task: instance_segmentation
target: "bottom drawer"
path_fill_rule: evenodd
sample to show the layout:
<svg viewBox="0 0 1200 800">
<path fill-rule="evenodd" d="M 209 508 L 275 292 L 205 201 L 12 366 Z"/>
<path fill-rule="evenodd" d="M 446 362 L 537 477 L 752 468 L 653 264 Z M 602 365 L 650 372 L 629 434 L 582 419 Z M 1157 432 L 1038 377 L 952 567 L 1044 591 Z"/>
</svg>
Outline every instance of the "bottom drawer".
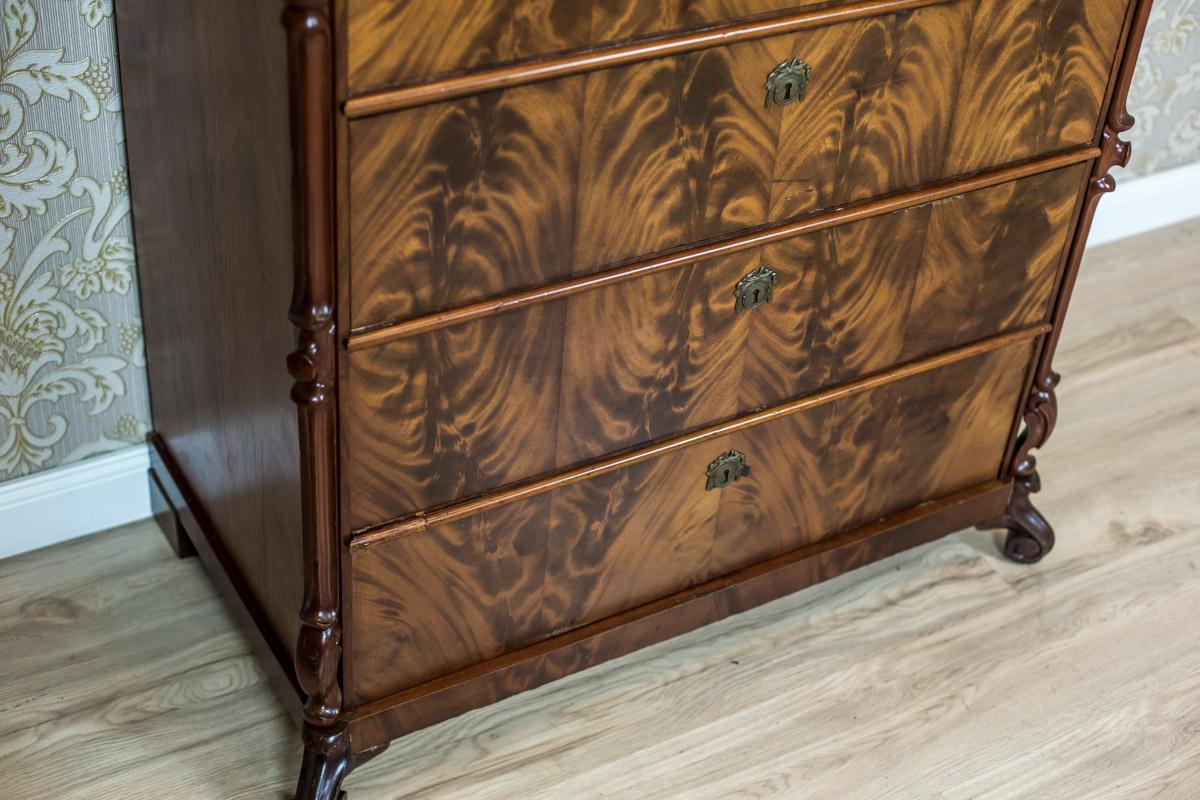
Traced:
<svg viewBox="0 0 1200 800">
<path fill-rule="evenodd" d="M 830 535 L 997 477 L 1023 395 L 1033 343 L 1028 339 L 965 359 L 454 522 L 351 551 L 350 657 L 353 697 L 359 702 L 377 699 L 811 543 Z M 730 450 L 742 454 L 749 471 L 744 477 L 733 460 L 717 463 Z"/>
</svg>

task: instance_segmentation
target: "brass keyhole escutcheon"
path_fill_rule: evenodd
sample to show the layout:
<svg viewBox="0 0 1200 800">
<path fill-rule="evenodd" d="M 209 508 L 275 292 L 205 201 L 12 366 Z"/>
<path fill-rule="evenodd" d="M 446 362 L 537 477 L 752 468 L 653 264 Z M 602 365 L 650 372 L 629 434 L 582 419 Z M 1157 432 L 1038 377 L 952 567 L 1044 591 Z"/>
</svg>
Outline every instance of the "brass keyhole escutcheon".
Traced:
<svg viewBox="0 0 1200 800">
<path fill-rule="evenodd" d="M 765 108 L 770 108 L 772 104 L 782 107 L 803 99 L 806 95 L 808 85 L 812 77 L 812 66 L 798 57 L 780 63 L 769 75 L 766 82 L 766 93 Z"/>
<path fill-rule="evenodd" d="M 778 274 L 769 268 L 760 266 L 742 278 L 735 287 L 734 294 L 736 299 L 735 313 L 739 313 L 744 310 L 752 310 L 772 301 L 774 288 L 778 280 Z"/>
<path fill-rule="evenodd" d="M 706 490 L 719 489 L 739 480 L 749 474 L 749 469 L 744 454 L 734 449 L 716 458 L 707 469 L 707 477 Z"/>
</svg>

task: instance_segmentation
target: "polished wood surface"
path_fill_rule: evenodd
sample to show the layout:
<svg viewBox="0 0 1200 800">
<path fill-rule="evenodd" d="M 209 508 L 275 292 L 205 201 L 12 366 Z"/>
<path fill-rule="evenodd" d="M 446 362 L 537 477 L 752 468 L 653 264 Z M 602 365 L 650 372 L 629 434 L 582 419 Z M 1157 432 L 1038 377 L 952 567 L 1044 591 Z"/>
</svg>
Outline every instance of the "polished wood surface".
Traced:
<svg viewBox="0 0 1200 800">
<path fill-rule="evenodd" d="M 289 712 L 299 724 L 303 716 L 303 693 L 295 675 L 293 650 L 275 634 L 264 609 L 247 578 L 242 574 L 212 521 L 198 500 L 193 487 L 160 434 L 152 433 L 149 437 L 150 460 L 149 481 L 155 519 L 177 557 L 197 556 L 211 575 L 214 586 L 224 599 L 232 617 L 244 630 L 260 661 L 261 667 Z"/>
<path fill-rule="evenodd" d="M 1097 158 L 1102 152 L 1099 147 L 1082 147 L 1013 165 L 957 178 L 768 226 L 762 226 L 737 235 L 686 246 L 611 268 L 401 321 L 352 330 L 345 343 L 350 351 L 376 347 L 389 342 L 593 290 L 656 273 L 690 266 L 697 262 L 761 247 L 798 236 L 950 199 L 958 195 L 996 186 Z"/>
<path fill-rule="evenodd" d="M 268 637 L 294 652 L 302 597 L 300 469 L 295 407 L 288 401 L 291 384 L 283 357 L 294 348 L 294 331 L 285 314 L 292 294 L 291 155 L 288 148 L 288 100 L 285 44 L 279 21 L 280 4 L 211 0 L 201 5 L 150 0 L 117 0 L 116 20 L 121 52 L 121 77 L 148 372 L 155 429 L 175 455 L 241 581 L 264 611 Z"/>
<path fill-rule="evenodd" d="M 883 387 L 901 380 L 923 374 L 1036 337 L 1049 331 L 1049 325 L 1043 324 L 1008 332 L 946 353 L 907 363 L 746 415 L 672 436 L 641 447 L 619 452 L 566 471 L 501 488 L 458 502 L 353 532 L 349 543 L 350 549 L 361 549 L 426 530 L 433 526 L 457 521 L 516 502 L 610 473 L 727 436 Z"/>
<path fill-rule="evenodd" d="M 289 96 L 289 139 L 293 156 L 291 177 L 293 292 L 288 316 L 296 330 L 296 346 L 287 358 L 288 374 L 295 380 L 290 395 L 296 405 L 300 456 L 302 578 L 304 590 L 293 670 L 303 693 L 306 752 L 297 792 L 299 800 L 333 800 L 348 767 L 349 741 L 341 721 L 342 692 L 340 675 L 342 643 L 337 443 L 338 414 L 334 184 L 336 171 L 333 73 L 334 32 L 323 0 L 288 0 L 281 19 L 286 34 Z"/>
<path fill-rule="evenodd" d="M 418 0 L 399 3 L 394 0 L 350 0 L 346 4 L 348 83 L 353 94 L 466 68 L 478 68 L 566 50 L 589 47 L 622 40 L 800 8 L 836 5 L 825 0 L 673 0 L 663 2 L 634 4 L 608 1 L 592 3 L 586 13 L 581 13 L 572 0 L 525 0 L 495 7 L 466 0 Z M 410 46 L 398 46 L 414 29 L 427 32 Z"/>
<path fill-rule="evenodd" d="M 1059 350 L 1061 421 L 1038 466 L 1047 484 L 1038 503 L 1057 524 L 1060 541 L 1052 555 L 1035 568 L 1012 565 L 998 554 L 995 533 L 963 532 L 612 663 L 409 736 L 346 780 L 352 800 L 606 800 L 616 793 L 645 800 L 715 800 L 736 797 L 1069 799 L 1113 797 L 1189 800 L 1200 795 L 1200 729 L 1193 725 L 1200 702 L 1200 584 L 1192 567 L 1200 558 L 1200 374 L 1200 287 L 1195 278 L 1200 222 L 1088 251 Z M 294 787 L 300 741 L 253 653 L 196 560 L 178 561 L 149 522 L 0 562 L 0 637 L 6 645 L 0 668 L 0 734 L 5 743 L 0 785 L 7 800 L 126 800 L 145 797 L 232 800 L 284 797 Z"/>
<path fill-rule="evenodd" d="M 1009 507 L 1001 518 L 982 524 L 1009 529 L 1004 550 L 1009 557 L 1021 563 L 1037 563 L 1054 547 L 1055 535 L 1051 525 L 1032 503 L 1031 496 L 1042 489 L 1034 450 L 1041 448 L 1052 434 L 1057 422 L 1057 399 L 1055 391 L 1061 377 L 1053 368 L 1054 356 L 1094 215 L 1100 198 L 1115 189 L 1114 168 L 1128 166 L 1132 145 L 1119 137 L 1132 128 L 1134 121 L 1126 107 L 1134 69 L 1151 13 L 1151 3 L 1143 2 L 1135 6 L 1122 43 L 1123 53 L 1116 66 L 1111 98 L 1102 124 L 1100 157 L 1093 163 L 1092 174 L 1082 198 L 1082 207 L 1073 245 L 1061 276 L 1052 317 L 1053 327 L 1040 350 L 1029 395 L 1022 413 L 1023 430 L 1018 440 L 1007 472 L 1016 482 Z"/>
<path fill-rule="evenodd" d="M 140 49 L 127 74 L 141 261 L 147 281 L 155 401 L 166 408 L 153 478 L 161 520 L 183 553 L 192 544 L 284 671 L 283 699 L 304 722 L 304 756 L 294 800 L 337 800 L 344 777 L 404 732 L 612 658 L 975 521 L 1009 527 L 1008 556 L 1036 562 L 1054 542 L 1030 498 L 1040 485 L 1033 457 L 1058 418 L 1050 362 L 1096 198 L 1113 184 L 1106 171 L 1126 158 L 1124 97 L 1149 4 L 1127 0 L 869 0 L 779 10 L 712 4 L 651 5 L 516 3 L 472 11 L 447 57 L 476 52 L 480 35 L 498 45 L 472 67 L 346 98 L 352 79 L 349 0 L 283 0 L 272 13 L 220 3 L 155 6 L 132 0 L 117 10 L 123 43 Z M 716 283 L 780 264 L 769 304 L 724 322 Z M 383 441 L 418 418 L 437 438 L 431 454 L 396 447 L 369 470 L 348 470 L 358 440 Z M 787 62 L 812 80 L 781 95 L 765 76 Z M 746 451 L 751 465 L 714 473 L 715 445 Z M 435 489 L 414 509 L 390 475 Z M 374 511 L 356 528 L 354 492 L 365 480 Z M 519 405 L 543 424 L 540 438 L 508 422 Z M 597 8 L 615 10 L 629 33 L 596 29 Z M 444 352 L 381 360 L 424 342 L 450 343 Z M 394 43 L 417 53 L 428 30 L 414 27 Z M 539 53 L 526 60 L 502 40 L 512 33 Z M 352 379 L 356 363 L 374 366 L 369 382 Z M 294 344 L 282 319 L 289 285 Z M 490 9 L 492 34 L 470 30 Z M 688 5 L 714 24 L 685 20 Z M 457 468 L 470 488 L 442 479 Z M 716 492 L 717 475 L 742 479 Z"/>
<path fill-rule="evenodd" d="M 968 521 L 996 513 L 1008 501 L 1009 484 L 994 480 L 835 535 L 703 583 L 695 583 L 678 592 L 484 662 L 448 674 L 426 683 L 356 708 L 349 714 L 351 737 L 367 745 L 406 735 L 483 705 L 491 704 L 579 671 L 582 667 L 616 658 L 800 590 L 944 535 Z"/>
<path fill-rule="evenodd" d="M 915 9 L 948 0 L 860 0 L 856 2 L 833 3 L 821 8 L 802 9 L 777 16 L 758 17 L 693 31 L 658 37 L 635 39 L 625 44 L 515 63 L 499 67 L 478 69 L 397 88 L 384 89 L 349 98 L 344 105 L 345 113 L 352 118 L 387 112 L 429 103 L 673 55 L 819 27 L 823 25 Z M 627 19 L 643 20 L 654 14 L 654 9 L 636 8 L 621 11 Z M 570 22 L 577 30 L 588 27 L 587 13 L 576 9 L 563 16 L 574 15 Z M 503 25 L 504 13 L 490 13 L 497 25 Z"/>
<path fill-rule="evenodd" d="M 350 122 L 349 179 L 352 327 L 398 320 L 512 291 L 691 242 L 1094 141 L 1128 0 L 1059 3 L 959 0 L 916 10 L 631 65 Z M 775 65 L 798 54 L 815 67 L 807 98 L 784 108 L 763 108 L 763 82 Z"/>
<path fill-rule="evenodd" d="M 1028 340 L 706 442 L 472 517 L 352 553 L 353 690 L 357 700 L 376 699 L 490 658 L 809 544 L 829 535 L 995 478 L 1027 372 L 1032 345 Z M 705 469 L 716 457 L 733 449 L 745 454 L 751 474 L 721 490 L 706 490 Z"/>
<path fill-rule="evenodd" d="M 719 258 L 351 354 L 343 423 L 344 470 L 348 480 L 350 526 L 359 528 L 724 419 L 1043 320 L 1069 235 L 1077 198 L 1087 167 L 1081 165 Z M 761 265 L 779 272 L 771 303 L 735 313 L 734 286 Z"/>
</svg>

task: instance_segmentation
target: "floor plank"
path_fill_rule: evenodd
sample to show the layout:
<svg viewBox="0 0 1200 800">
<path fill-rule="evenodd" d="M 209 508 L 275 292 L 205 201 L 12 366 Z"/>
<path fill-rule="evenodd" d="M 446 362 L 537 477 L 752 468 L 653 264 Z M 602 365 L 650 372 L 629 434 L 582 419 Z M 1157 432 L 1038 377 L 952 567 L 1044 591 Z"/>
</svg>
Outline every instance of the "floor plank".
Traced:
<svg viewBox="0 0 1200 800">
<path fill-rule="evenodd" d="M 1056 365 L 1062 372 L 1059 427 L 1040 459 L 1045 486 L 1038 503 L 1056 525 L 1060 543 L 1050 558 L 1032 569 L 999 558 L 994 533 L 967 531 L 569 679 L 412 735 L 349 779 L 353 800 L 625 799 L 670 800 L 825 798 L 928 800 L 1194 800 L 1200 793 L 1200 263 L 1200 220 L 1089 252 Z M 152 525 L 144 523 L 0 562 L 0 797 L 19 800 L 237 799 L 286 798 L 300 757 L 294 731 L 196 562 L 175 560 Z"/>
</svg>

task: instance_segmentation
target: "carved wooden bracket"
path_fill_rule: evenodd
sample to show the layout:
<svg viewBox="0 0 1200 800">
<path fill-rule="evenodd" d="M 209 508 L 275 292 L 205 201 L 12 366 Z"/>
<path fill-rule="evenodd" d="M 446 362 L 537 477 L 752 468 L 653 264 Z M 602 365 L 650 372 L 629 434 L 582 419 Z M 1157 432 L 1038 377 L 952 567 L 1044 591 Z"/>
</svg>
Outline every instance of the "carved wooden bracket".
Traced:
<svg viewBox="0 0 1200 800">
<path fill-rule="evenodd" d="M 1057 416 L 1057 401 L 1055 389 L 1061 377 L 1056 372 L 1051 371 L 1037 379 L 1028 398 L 1023 416 L 1024 429 L 1019 439 L 1012 463 L 1011 472 L 1016 478 L 1027 479 L 1036 475 L 1036 459 L 1030 451 L 1043 445 L 1053 431 Z"/>
<path fill-rule="evenodd" d="M 1004 528 L 1010 531 L 1002 549 L 1009 558 L 1022 563 L 1035 563 L 1051 550 L 1055 541 L 1054 530 L 1032 503 L 1031 496 L 1041 490 L 1041 483 L 1033 450 L 1044 445 L 1054 430 L 1057 417 L 1057 401 L 1055 390 L 1061 378 L 1051 366 L 1099 198 L 1116 188 L 1116 181 L 1111 172 L 1114 167 L 1128 165 L 1132 151 L 1129 143 L 1119 136 L 1133 127 L 1134 119 L 1127 111 L 1127 101 L 1134 70 L 1151 9 L 1152 0 L 1136 0 L 1137 4 L 1124 43 L 1124 52 L 1099 139 L 1100 155 L 1096 158 L 1087 187 L 1079 224 L 1065 265 L 1062 283 L 1050 320 L 1052 327 L 1043 344 L 1022 416 L 1023 428 L 1007 471 L 1015 481 L 1005 514 L 977 526 L 984 529 Z"/>
<path fill-rule="evenodd" d="M 1081 219 L 1066 267 L 1061 290 L 1051 318 L 1053 328 L 1043 346 L 1023 416 L 1024 429 L 1019 439 L 1009 470 L 1018 481 L 1029 481 L 1036 476 L 1036 460 L 1030 451 L 1043 445 L 1052 433 L 1057 415 L 1056 387 L 1061 377 L 1051 368 L 1067 306 L 1076 280 L 1084 249 L 1099 199 L 1116 188 L 1116 181 L 1111 172 L 1114 167 L 1127 167 L 1132 153 L 1131 145 L 1119 136 L 1132 128 L 1135 122 L 1127 108 L 1128 95 L 1152 4 L 1152 0 L 1138 0 L 1125 41 L 1125 54 L 1118 73 L 1099 141 L 1101 152 L 1094 163 L 1085 198 Z M 1040 485 L 1030 484 L 1026 494 L 1038 491 Z"/>
</svg>

